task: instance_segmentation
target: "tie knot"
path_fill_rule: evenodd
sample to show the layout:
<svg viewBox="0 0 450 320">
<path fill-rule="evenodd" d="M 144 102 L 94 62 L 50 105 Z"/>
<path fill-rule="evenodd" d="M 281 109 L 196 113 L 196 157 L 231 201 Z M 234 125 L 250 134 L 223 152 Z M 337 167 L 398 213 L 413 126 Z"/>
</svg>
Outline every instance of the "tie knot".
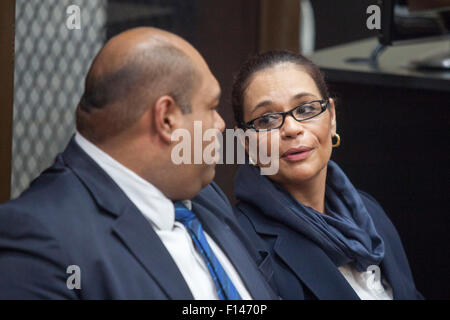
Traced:
<svg viewBox="0 0 450 320">
<path fill-rule="evenodd" d="M 176 201 L 175 203 L 174 201 L 175 213 L 175 220 L 180 222 L 186 225 L 186 224 L 197 218 L 196 217 L 195 214 L 191 211 L 180 201 Z"/>
</svg>

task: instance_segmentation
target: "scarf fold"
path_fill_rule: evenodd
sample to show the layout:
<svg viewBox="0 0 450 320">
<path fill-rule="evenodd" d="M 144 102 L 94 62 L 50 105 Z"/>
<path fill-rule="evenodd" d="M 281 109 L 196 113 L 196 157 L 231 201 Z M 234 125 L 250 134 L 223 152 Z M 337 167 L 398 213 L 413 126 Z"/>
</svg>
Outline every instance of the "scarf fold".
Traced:
<svg viewBox="0 0 450 320">
<path fill-rule="evenodd" d="M 323 214 L 311 208 L 300 203 L 279 185 L 260 174 L 260 168 L 246 164 L 239 167 L 235 180 L 235 191 L 237 199 L 250 204 L 259 209 L 261 213 L 304 235 L 321 247 L 337 267 L 350 263 L 360 272 L 365 271 L 371 265 L 379 265 L 384 257 L 384 244 L 382 239 L 378 234 L 371 218 L 358 192 L 344 173 L 336 163 L 330 160 L 328 163 L 325 196 L 325 207 L 327 214 Z"/>
</svg>

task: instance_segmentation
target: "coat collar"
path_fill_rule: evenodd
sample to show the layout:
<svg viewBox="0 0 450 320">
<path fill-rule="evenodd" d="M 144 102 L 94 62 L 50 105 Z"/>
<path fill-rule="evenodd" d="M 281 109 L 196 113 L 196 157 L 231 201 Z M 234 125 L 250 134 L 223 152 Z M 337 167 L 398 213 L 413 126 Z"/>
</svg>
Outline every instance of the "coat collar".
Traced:
<svg viewBox="0 0 450 320">
<path fill-rule="evenodd" d="M 89 157 L 93 159 L 120 188 L 126 195 L 137 207 L 144 215 L 157 229 L 169 231 L 173 229 L 175 220 L 174 207 L 173 202 L 169 199 L 155 186 L 124 165 L 119 162 L 77 132 L 75 135 L 75 141 L 80 148 L 87 153 Z"/>
<path fill-rule="evenodd" d="M 411 296 L 408 296 L 408 292 L 407 285 L 408 287 L 408 282 L 403 275 L 398 273 L 398 270 L 401 270 L 397 263 L 393 252 L 388 242 L 389 241 L 385 241 L 385 256 L 380 266 L 383 275 L 391 286 L 394 300 L 398 300 L 411 299 Z M 386 239 L 384 235 L 381 231 L 379 235 Z"/>
<path fill-rule="evenodd" d="M 124 245 L 136 258 L 142 264 L 144 268 L 170 299 L 194 299 L 178 268 L 151 225 L 117 185 L 98 165 L 98 164 L 83 151 L 72 138 L 61 157 L 67 166 L 71 168 L 84 185 L 91 193 L 97 204 L 116 218 L 112 228 L 114 233 L 121 239 Z"/>
<path fill-rule="evenodd" d="M 75 174 L 79 178 L 83 184 L 90 192 L 98 205 L 114 216 L 118 216 L 127 209 L 128 205 L 131 203 L 122 190 L 90 156 L 80 148 L 73 136 L 62 156 L 64 162 Z"/>
<path fill-rule="evenodd" d="M 393 294 L 393 298 L 396 300 L 412 299 L 413 298 L 410 293 L 417 291 L 411 287 L 411 281 L 405 277 L 404 269 L 398 264 L 397 260 L 397 256 L 391 246 L 391 241 L 387 240 L 384 241 L 385 245 L 385 255 L 383 260 L 380 266 L 382 274 L 384 275 L 392 288 Z M 390 239 L 388 232 L 386 228 L 380 219 L 378 219 L 378 215 L 372 214 L 373 220 L 376 227 L 380 235 L 384 239 Z"/>
</svg>

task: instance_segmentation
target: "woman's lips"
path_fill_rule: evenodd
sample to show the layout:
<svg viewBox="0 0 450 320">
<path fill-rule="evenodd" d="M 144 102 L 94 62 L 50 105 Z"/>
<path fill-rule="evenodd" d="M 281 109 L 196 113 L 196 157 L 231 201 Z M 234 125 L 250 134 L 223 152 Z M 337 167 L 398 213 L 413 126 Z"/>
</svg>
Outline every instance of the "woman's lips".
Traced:
<svg viewBox="0 0 450 320">
<path fill-rule="evenodd" d="M 292 148 L 285 152 L 282 156 L 285 160 L 290 161 L 300 161 L 305 159 L 310 155 L 313 150 L 312 148 L 306 147 L 301 147 L 297 148 Z"/>
</svg>

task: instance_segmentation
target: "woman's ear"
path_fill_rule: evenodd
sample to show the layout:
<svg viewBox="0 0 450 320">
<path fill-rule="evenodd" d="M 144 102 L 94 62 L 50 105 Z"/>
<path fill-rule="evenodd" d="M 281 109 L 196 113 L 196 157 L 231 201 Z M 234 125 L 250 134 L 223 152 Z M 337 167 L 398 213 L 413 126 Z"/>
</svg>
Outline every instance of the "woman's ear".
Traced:
<svg viewBox="0 0 450 320">
<path fill-rule="evenodd" d="M 329 99 L 329 107 L 331 126 L 331 135 L 333 136 L 335 135 L 337 131 L 336 116 L 335 107 L 335 103 L 334 99 L 330 98 Z"/>
<path fill-rule="evenodd" d="M 183 117 L 181 109 L 175 102 L 172 97 L 165 95 L 167 96 L 162 96 L 156 100 L 153 110 L 153 122 L 156 134 L 160 137 L 163 142 L 170 144 L 171 142 L 171 136 L 174 130 L 181 127 L 183 122 Z"/>
</svg>

